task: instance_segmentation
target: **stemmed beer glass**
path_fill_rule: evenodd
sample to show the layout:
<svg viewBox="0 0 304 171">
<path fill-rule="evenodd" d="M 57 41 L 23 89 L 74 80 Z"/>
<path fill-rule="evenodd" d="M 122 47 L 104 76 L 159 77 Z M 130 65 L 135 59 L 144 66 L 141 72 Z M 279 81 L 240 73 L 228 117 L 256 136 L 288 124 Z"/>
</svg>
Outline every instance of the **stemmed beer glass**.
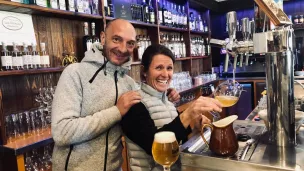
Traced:
<svg viewBox="0 0 304 171">
<path fill-rule="evenodd" d="M 216 99 L 221 103 L 223 107 L 230 107 L 236 104 L 237 103 L 242 92 L 244 91 L 243 88 L 237 81 L 233 80 L 226 80 L 226 81 L 217 86 L 217 87 L 213 93 L 215 99 Z M 219 119 L 220 119 L 220 117 L 219 113 L 215 112 L 210 112 L 214 117 L 214 119 L 215 121 Z"/>
<path fill-rule="evenodd" d="M 179 146 L 174 133 L 173 132 L 169 132 L 165 131 L 163 132 L 155 133 L 154 140 L 152 147 L 152 154 L 155 161 L 157 163 L 163 166 L 164 170 L 165 171 L 170 171 L 170 167 L 176 162 L 179 156 Z"/>
</svg>

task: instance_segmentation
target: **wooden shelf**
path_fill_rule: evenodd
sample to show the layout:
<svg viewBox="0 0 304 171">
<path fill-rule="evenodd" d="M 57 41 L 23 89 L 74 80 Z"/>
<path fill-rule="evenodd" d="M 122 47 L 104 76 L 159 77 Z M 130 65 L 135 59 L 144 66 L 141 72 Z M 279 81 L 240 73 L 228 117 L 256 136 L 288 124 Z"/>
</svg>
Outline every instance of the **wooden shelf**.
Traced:
<svg viewBox="0 0 304 171">
<path fill-rule="evenodd" d="M 302 24 L 294 24 L 293 26 L 294 30 L 304 30 L 304 23 Z"/>
<path fill-rule="evenodd" d="M 193 34 L 206 35 L 210 34 L 208 33 L 210 32 L 206 32 L 198 31 L 190 30 L 190 33 Z"/>
<path fill-rule="evenodd" d="M 44 146 L 53 142 L 53 141 L 50 127 L 42 132 L 42 134 L 36 135 L 32 135 L 23 139 L 21 139 L 21 138 L 2 146 L 0 146 L 0 148 L 2 151 L 12 153 L 17 156 L 17 155 L 22 154 L 28 151 Z"/>
<path fill-rule="evenodd" d="M 29 14 L 36 14 L 46 16 L 55 17 L 75 19 L 102 19 L 103 17 L 99 15 L 88 14 L 82 13 L 74 12 L 63 10 L 56 9 L 44 7 L 39 6 L 35 5 L 24 4 L 15 2 L 7 1 L 0 1 L 0 10 L 5 11 L 20 13 Z"/>
<path fill-rule="evenodd" d="M 155 27 L 156 29 L 157 25 L 156 24 L 152 24 L 139 21 L 129 20 L 128 20 L 130 23 L 136 26 L 151 27 Z M 106 20 L 110 21 L 116 18 L 112 17 L 107 17 L 106 15 Z"/>
<path fill-rule="evenodd" d="M 161 25 L 158 27 L 163 30 L 173 31 L 178 32 L 187 32 L 190 30 L 186 29 L 183 29 L 179 28 L 169 27 Z"/>
<path fill-rule="evenodd" d="M 190 57 L 182 57 L 174 59 L 177 61 L 190 60 L 192 58 Z"/>
<path fill-rule="evenodd" d="M 210 56 L 194 56 L 190 58 L 194 59 L 199 59 L 208 58 Z"/>
<path fill-rule="evenodd" d="M 61 72 L 66 68 L 64 67 L 59 67 L 57 68 L 48 68 L 36 69 L 24 70 L 20 70 L 4 71 L 0 71 L 0 78 L 1 76 L 5 76 L 22 75 L 37 74 L 46 73 L 50 73 Z"/>
</svg>

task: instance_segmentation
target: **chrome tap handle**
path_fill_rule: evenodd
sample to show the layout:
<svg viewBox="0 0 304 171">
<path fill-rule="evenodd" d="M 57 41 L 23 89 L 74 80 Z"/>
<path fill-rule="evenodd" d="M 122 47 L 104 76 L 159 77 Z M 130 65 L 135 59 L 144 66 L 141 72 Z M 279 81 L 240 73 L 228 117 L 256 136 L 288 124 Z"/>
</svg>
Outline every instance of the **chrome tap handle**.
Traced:
<svg viewBox="0 0 304 171">
<path fill-rule="evenodd" d="M 236 12 L 234 11 L 230 11 L 232 12 L 228 12 L 226 16 L 227 22 L 226 20 L 228 27 L 228 33 L 230 41 L 232 41 L 236 38 L 236 34 L 237 20 Z"/>
</svg>

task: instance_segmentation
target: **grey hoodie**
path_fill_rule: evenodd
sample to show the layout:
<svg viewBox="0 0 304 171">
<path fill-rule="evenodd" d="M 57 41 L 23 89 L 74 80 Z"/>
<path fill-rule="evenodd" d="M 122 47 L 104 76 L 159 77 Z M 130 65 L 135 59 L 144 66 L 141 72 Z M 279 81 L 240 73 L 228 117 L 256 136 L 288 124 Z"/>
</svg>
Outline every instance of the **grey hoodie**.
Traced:
<svg viewBox="0 0 304 171">
<path fill-rule="evenodd" d="M 67 166 L 67 170 L 80 171 L 90 171 L 103 170 L 106 144 L 106 138 L 107 132 L 111 127 L 108 137 L 108 146 L 107 171 L 112 171 L 119 170 L 123 161 L 122 156 L 122 148 L 121 140 L 122 132 L 119 124 L 121 117 L 119 110 L 115 105 L 116 93 L 116 88 L 114 78 L 115 71 L 117 71 L 117 85 L 118 95 L 117 100 L 124 93 L 134 88 L 136 82 L 126 74 L 130 67 L 130 61 L 120 66 L 116 66 L 109 62 L 106 65 L 96 76 L 92 84 L 89 81 L 100 67 L 104 64 L 105 58 L 95 45 L 91 51 L 86 52 L 85 57 L 80 63 L 69 65 L 63 72 L 59 80 L 56 90 L 52 108 L 52 134 L 55 144 L 53 153 L 52 166 L 53 171 L 63 171 Z"/>
</svg>

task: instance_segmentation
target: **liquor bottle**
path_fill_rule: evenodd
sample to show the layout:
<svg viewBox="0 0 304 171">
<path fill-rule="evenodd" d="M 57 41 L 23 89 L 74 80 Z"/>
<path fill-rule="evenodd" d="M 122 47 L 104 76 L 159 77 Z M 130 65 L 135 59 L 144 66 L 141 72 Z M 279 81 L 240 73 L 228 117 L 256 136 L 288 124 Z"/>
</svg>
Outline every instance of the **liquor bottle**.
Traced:
<svg viewBox="0 0 304 171">
<path fill-rule="evenodd" d="M 151 24 L 154 24 L 155 22 L 155 16 L 154 9 L 152 5 L 151 0 L 149 0 L 149 5 L 148 3 L 149 7 L 149 20 Z"/>
<path fill-rule="evenodd" d="M 58 2 L 57 0 L 50 0 L 50 4 L 51 8 L 55 9 L 59 9 Z"/>
<path fill-rule="evenodd" d="M 178 28 L 182 28 L 181 25 L 182 27 L 182 23 L 181 20 L 182 22 L 182 17 L 180 5 L 177 5 L 177 26 Z"/>
<path fill-rule="evenodd" d="M 76 7 L 76 10 L 75 8 L 76 12 L 84 13 L 85 11 L 85 6 L 87 5 L 85 5 L 87 1 L 85 0 L 76 0 L 76 5 L 75 3 Z"/>
<path fill-rule="evenodd" d="M 165 0 L 163 0 L 162 10 L 163 16 L 163 25 L 167 25 L 168 21 L 168 17 L 167 13 L 168 11 L 165 4 Z"/>
<path fill-rule="evenodd" d="M 170 27 L 172 26 L 172 9 L 170 9 L 170 2 L 167 1 L 167 10 L 168 8 L 167 15 L 167 20 L 168 18 L 167 22 L 168 20 L 167 26 Z"/>
<path fill-rule="evenodd" d="M 108 0 L 109 14 L 110 17 L 114 17 L 114 9 L 113 5 L 112 0 Z"/>
<path fill-rule="evenodd" d="M 195 29 L 192 27 L 194 26 L 193 23 L 193 12 L 190 12 L 189 22 L 190 30 L 191 30 Z"/>
<path fill-rule="evenodd" d="M 99 3 L 98 2 L 100 1 L 96 0 L 92 0 L 91 7 L 92 14 L 97 15 L 99 15 L 99 8 L 98 10 Z"/>
<path fill-rule="evenodd" d="M 65 0 L 58 0 L 58 8 L 61 10 L 67 10 L 66 4 Z"/>
<path fill-rule="evenodd" d="M 200 15 L 197 17 L 199 17 L 198 21 L 199 25 L 198 23 L 199 27 L 199 31 L 204 31 L 204 27 L 203 22 Z"/>
<path fill-rule="evenodd" d="M 195 30 L 200 31 L 200 20 L 199 22 L 200 14 L 198 18 L 195 18 Z"/>
<path fill-rule="evenodd" d="M 45 7 L 51 8 L 51 5 L 50 0 L 36 0 L 36 5 L 40 6 Z"/>
<path fill-rule="evenodd" d="M 23 63 L 22 54 L 17 48 L 17 44 L 13 42 L 13 46 L 12 59 L 13 69 L 18 70 L 22 70 L 23 68 Z"/>
<path fill-rule="evenodd" d="M 85 35 L 83 37 L 83 41 L 84 51 L 86 52 L 87 50 L 91 49 L 92 41 L 92 39 L 89 35 L 89 31 L 88 22 L 84 22 L 84 33 Z"/>
<path fill-rule="evenodd" d="M 184 57 L 186 57 L 186 47 L 183 36 L 181 35 L 182 48 L 183 56 Z"/>
<path fill-rule="evenodd" d="M 149 21 L 149 9 L 148 5 L 147 5 L 145 0 L 142 0 L 142 5 L 141 3 L 142 7 L 142 21 L 146 23 L 150 22 Z"/>
<path fill-rule="evenodd" d="M 49 56 L 46 51 L 46 47 L 45 43 L 40 43 L 40 48 L 41 52 L 40 57 L 41 63 L 41 67 L 45 68 L 50 67 L 50 61 Z"/>
<path fill-rule="evenodd" d="M 100 40 L 98 36 L 96 36 L 95 24 L 93 21 L 91 25 L 92 29 L 92 43 L 100 42 Z"/>
<path fill-rule="evenodd" d="M 36 48 L 37 47 L 36 44 L 31 43 L 33 44 L 31 44 L 32 48 L 32 52 L 31 50 L 32 58 L 32 63 L 33 69 L 37 69 L 41 68 L 41 61 L 40 56 Z"/>
<path fill-rule="evenodd" d="M 103 0 L 104 6 L 105 16 L 110 16 L 110 10 L 108 5 L 108 1 L 107 0 Z"/>
<path fill-rule="evenodd" d="M 171 23 L 171 27 L 176 27 L 176 17 L 177 19 L 176 11 L 174 7 L 175 6 L 172 2 L 171 4 L 171 18 L 172 16 Z"/>
<path fill-rule="evenodd" d="M 158 2 L 158 19 L 159 25 L 163 25 L 163 14 L 162 7 L 160 1 L 161 0 L 156 1 Z"/>
<path fill-rule="evenodd" d="M 204 29 L 203 30 L 204 32 L 208 32 L 209 31 L 207 22 L 206 21 L 205 19 L 203 22 Z"/>
<path fill-rule="evenodd" d="M 67 10 L 70 11 L 75 12 L 75 1 L 73 0 L 67 0 Z"/>
<path fill-rule="evenodd" d="M 12 62 L 12 57 L 11 53 L 7 50 L 7 47 L 5 43 L 3 42 L 2 41 L 2 46 L 1 59 L 1 63 L 2 67 L 1 65 L 2 70 L 6 71 L 11 70 L 13 69 Z"/>
<path fill-rule="evenodd" d="M 25 43 L 23 43 L 23 53 L 22 51 L 23 57 L 23 61 L 24 69 L 30 69 L 34 68 L 32 66 L 32 56 L 28 50 L 28 45 Z"/>
<path fill-rule="evenodd" d="M 184 29 L 187 29 L 187 23 L 188 25 L 187 20 L 187 14 L 185 12 L 184 6 L 182 7 L 183 19 L 184 17 L 183 21 L 183 25 Z"/>
</svg>

